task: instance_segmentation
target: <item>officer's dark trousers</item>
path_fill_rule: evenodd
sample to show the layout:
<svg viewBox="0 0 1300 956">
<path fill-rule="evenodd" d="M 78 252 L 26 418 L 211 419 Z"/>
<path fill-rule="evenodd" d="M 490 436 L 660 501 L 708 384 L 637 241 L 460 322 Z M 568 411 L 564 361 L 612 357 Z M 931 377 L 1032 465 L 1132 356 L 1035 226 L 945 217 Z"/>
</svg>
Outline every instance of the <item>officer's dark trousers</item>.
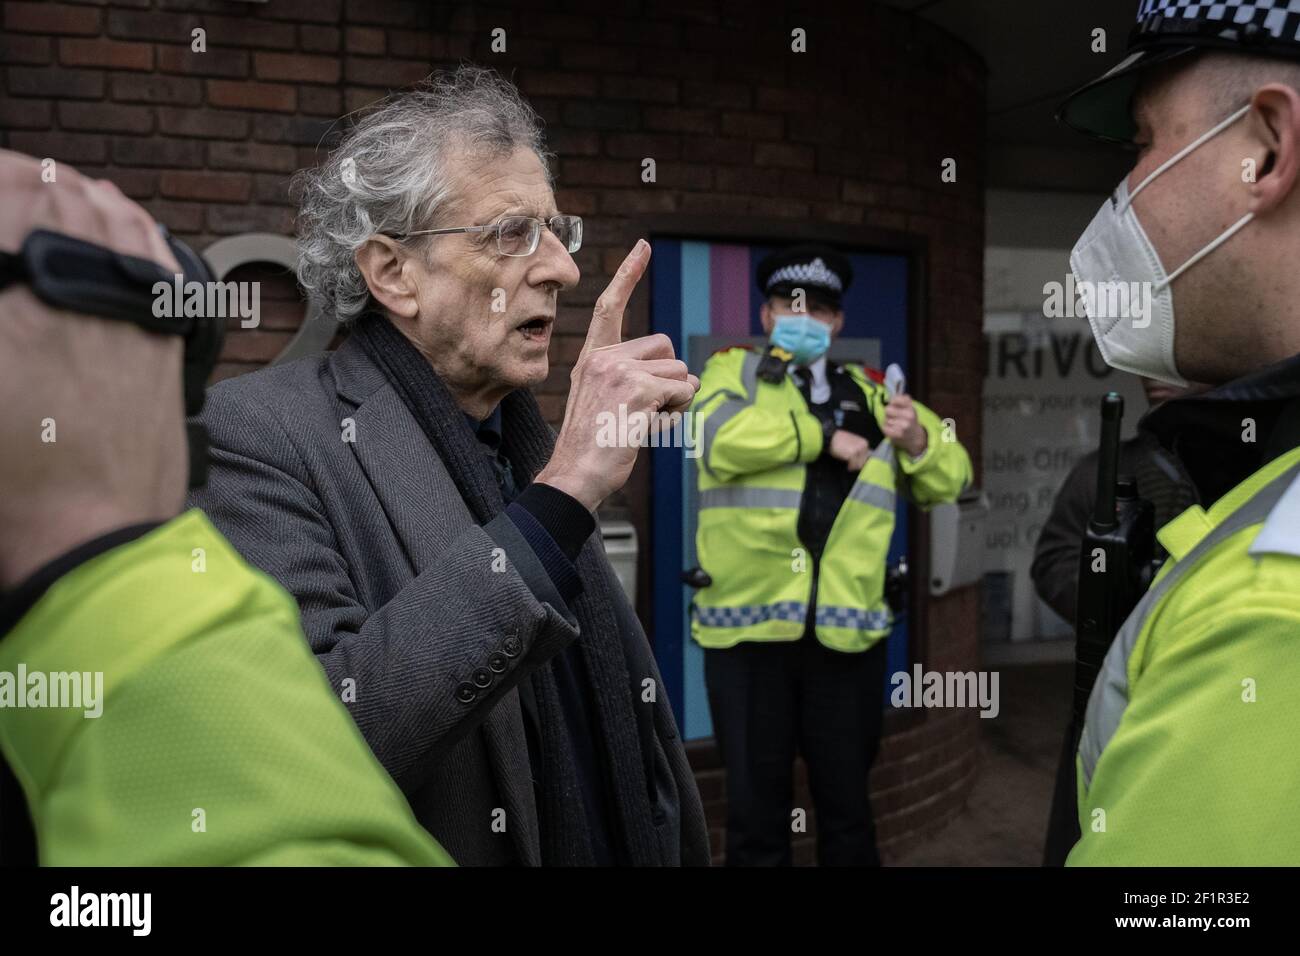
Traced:
<svg viewBox="0 0 1300 956">
<path fill-rule="evenodd" d="M 800 753 L 807 764 L 815 813 L 819 865 L 880 865 L 868 795 L 868 779 L 881 734 L 887 640 L 881 640 L 868 652 L 849 654 L 829 650 L 810 636 L 794 642 L 743 642 L 729 649 L 705 651 L 706 680 L 714 730 L 726 772 L 727 806 L 726 864 L 731 865 L 790 865 L 791 858 L 794 758 Z"/>
</svg>

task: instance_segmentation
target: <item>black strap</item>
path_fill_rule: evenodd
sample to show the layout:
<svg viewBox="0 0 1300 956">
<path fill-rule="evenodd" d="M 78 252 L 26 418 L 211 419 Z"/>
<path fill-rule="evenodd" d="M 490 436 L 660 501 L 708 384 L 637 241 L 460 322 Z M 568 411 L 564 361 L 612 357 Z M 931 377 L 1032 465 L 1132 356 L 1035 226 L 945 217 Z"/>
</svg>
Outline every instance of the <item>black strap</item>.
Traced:
<svg viewBox="0 0 1300 956">
<path fill-rule="evenodd" d="M 70 236 L 45 230 L 35 230 L 28 234 L 18 254 L 8 254 L 3 273 L 6 282 L 24 280 L 37 297 L 48 304 L 70 311 L 138 324 L 151 331 L 187 335 L 194 326 L 194 316 L 177 315 L 155 316 L 155 285 L 163 282 L 170 287 L 176 280 L 174 275 L 152 260 L 118 253 L 111 249 Z"/>
<path fill-rule="evenodd" d="M 797 367 L 792 373 L 800 391 L 807 402 L 811 405 L 811 393 L 812 375 L 809 369 L 805 367 Z"/>
<path fill-rule="evenodd" d="M 205 261 L 161 226 L 160 230 L 182 271 L 174 275 L 152 260 L 121 254 L 102 246 L 49 230 L 32 230 L 17 253 L 0 252 L 0 288 L 22 280 L 40 300 L 56 308 L 113 320 L 132 322 L 152 332 L 181 335 L 186 342 L 182 376 L 186 417 L 194 418 L 202 411 L 207 379 L 220 355 L 224 334 L 224 321 L 221 316 L 185 315 L 183 303 L 189 283 L 210 284 L 216 281 Z M 208 453 L 207 433 L 201 423 L 188 423 L 190 487 L 198 487 L 205 483 Z M 161 283 L 164 294 L 154 294 Z"/>
<path fill-rule="evenodd" d="M 13 282 L 18 281 L 26 275 L 21 255 L 0 251 L 0 290 Z"/>
</svg>

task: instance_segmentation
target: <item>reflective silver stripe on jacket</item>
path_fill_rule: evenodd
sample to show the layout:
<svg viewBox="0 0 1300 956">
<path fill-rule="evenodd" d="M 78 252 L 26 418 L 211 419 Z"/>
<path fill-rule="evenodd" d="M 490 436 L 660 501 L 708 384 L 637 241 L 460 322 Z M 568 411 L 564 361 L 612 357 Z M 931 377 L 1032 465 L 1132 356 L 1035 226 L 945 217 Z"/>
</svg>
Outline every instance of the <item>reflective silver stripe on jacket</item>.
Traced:
<svg viewBox="0 0 1300 956">
<path fill-rule="evenodd" d="M 1148 617 L 1156 605 L 1197 563 L 1208 552 L 1234 534 L 1265 519 L 1294 482 L 1300 480 L 1300 464 L 1273 480 L 1210 532 L 1143 596 L 1116 636 L 1106 656 L 1089 700 L 1078 751 L 1085 788 L 1090 787 L 1094 770 L 1103 751 L 1116 732 L 1128 703 L 1129 695 L 1127 663 Z"/>
<path fill-rule="evenodd" d="M 799 509 L 801 501 L 801 491 L 791 490 L 737 486 L 724 486 L 702 491 L 699 496 L 699 510 L 718 508 L 778 508 Z"/>
<path fill-rule="evenodd" d="M 1269 514 L 1266 523 L 1248 551 L 1253 556 L 1264 554 L 1285 554 L 1300 557 L 1300 476 L 1298 476 Z"/>
<path fill-rule="evenodd" d="M 755 398 L 757 382 L 757 371 L 761 360 L 757 353 L 750 351 L 745 354 L 742 361 L 741 378 L 743 388 L 747 397 L 751 401 Z"/>
<path fill-rule="evenodd" d="M 745 394 L 739 395 L 729 389 L 715 394 L 726 396 L 726 400 L 721 403 L 710 413 L 705 421 L 700 439 L 701 449 L 700 463 L 714 480 L 719 480 L 709 464 L 711 450 L 718 431 L 732 418 L 751 404 L 754 399 L 757 380 L 758 357 L 751 352 L 745 355 L 742 363 L 741 378 Z"/>
<path fill-rule="evenodd" d="M 894 511 L 896 504 L 896 493 L 890 489 L 870 483 L 860 476 L 851 489 L 848 498 L 857 502 L 877 507 L 890 512 Z M 886 439 L 871 451 L 870 457 L 879 460 L 892 467 L 896 458 L 894 446 Z M 865 474 L 865 464 L 861 474 Z"/>
<path fill-rule="evenodd" d="M 701 436 L 701 452 L 700 463 L 716 481 L 717 477 L 709 464 L 710 453 L 717 433 L 731 419 L 749 405 L 748 401 L 730 391 L 716 393 L 727 397 L 717 405 L 705 420 Z"/>
<path fill-rule="evenodd" d="M 851 500 L 892 512 L 895 508 L 896 500 L 895 492 L 889 489 L 860 480 L 853 486 L 848 496 Z"/>
</svg>

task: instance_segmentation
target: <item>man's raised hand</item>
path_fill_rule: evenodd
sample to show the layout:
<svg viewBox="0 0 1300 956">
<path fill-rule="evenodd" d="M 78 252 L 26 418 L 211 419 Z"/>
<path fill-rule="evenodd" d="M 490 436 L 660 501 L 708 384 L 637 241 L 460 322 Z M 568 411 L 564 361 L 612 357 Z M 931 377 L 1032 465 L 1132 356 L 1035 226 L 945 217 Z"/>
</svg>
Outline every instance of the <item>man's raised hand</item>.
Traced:
<svg viewBox="0 0 1300 956">
<path fill-rule="evenodd" d="M 623 342 L 623 320 L 630 297 L 651 259 L 649 243 L 639 240 L 596 303 L 586 341 L 572 372 L 568 404 L 552 458 L 536 479 L 557 487 L 594 511 L 605 498 L 625 483 L 635 463 L 639 445 L 603 444 L 598 440 L 607 414 L 621 421 L 634 414 L 653 416 L 687 408 L 697 392 L 700 382 L 676 356 L 670 339 L 661 333 Z"/>
</svg>

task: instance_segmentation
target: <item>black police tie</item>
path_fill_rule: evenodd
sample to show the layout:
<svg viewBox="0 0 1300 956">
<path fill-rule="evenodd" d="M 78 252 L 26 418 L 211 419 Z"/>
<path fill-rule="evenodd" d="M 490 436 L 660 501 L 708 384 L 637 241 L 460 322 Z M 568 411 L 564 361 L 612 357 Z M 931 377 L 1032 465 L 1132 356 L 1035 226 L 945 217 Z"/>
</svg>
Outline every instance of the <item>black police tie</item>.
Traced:
<svg viewBox="0 0 1300 956">
<path fill-rule="evenodd" d="M 796 368 L 793 372 L 795 379 L 800 391 L 809 405 L 812 406 L 811 391 L 812 375 L 809 369 L 805 368 Z"/>
</svg>

